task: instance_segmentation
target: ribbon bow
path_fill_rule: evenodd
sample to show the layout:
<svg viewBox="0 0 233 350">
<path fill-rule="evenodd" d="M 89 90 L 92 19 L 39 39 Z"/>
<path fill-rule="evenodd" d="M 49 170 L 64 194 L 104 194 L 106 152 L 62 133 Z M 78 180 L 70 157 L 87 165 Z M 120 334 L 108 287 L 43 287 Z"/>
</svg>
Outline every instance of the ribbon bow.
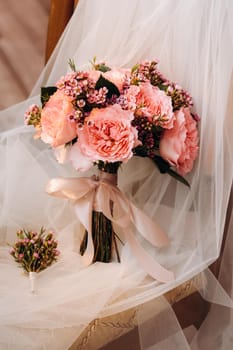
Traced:
<svg viewBox="0 0 233 350">
<path fill-rule="evenodd" d="M 73 201 L 76 215 L 88 233 L 88 239 L 86 251 L 83 256 L 84 264 L 89 265 L 92 263 L 94 255 L 94 246 L 92 236 L 92 212 L 93 210 L 102 212 L 106 217 L 118 226 L 122 228 L 126 239 L 129 244 L 132 251 L 142 267 L 149 275 L 161 282 L 167 282 L 173 280 L 174 276 L 173 272 L 167 270 L 152 258 L 141 245 L 137 239 L 131 228 L 132 223 L 146 240 L 156 247 L 162 247 L 169 244 L 169 240 L 167 236 L 158 225 L 133 204 L 113 183 L 113 174 L 104 173 L 101 179 L 84 177 L 78 178 L 56 178 L 49 181 L 47 188 L 47 193 L 53 196 L 69 199 Z M 110 203 L 114 202 L 114 213 L 112 213 Z"/>
</svg>

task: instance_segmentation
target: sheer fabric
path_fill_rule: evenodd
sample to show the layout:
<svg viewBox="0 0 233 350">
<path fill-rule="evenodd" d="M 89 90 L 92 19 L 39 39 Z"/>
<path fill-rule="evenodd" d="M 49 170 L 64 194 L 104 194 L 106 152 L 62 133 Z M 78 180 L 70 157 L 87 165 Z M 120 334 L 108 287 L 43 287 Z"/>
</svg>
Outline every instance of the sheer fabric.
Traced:
<svg viewBox="0 0 233 350">
<path fill-rule="evenodd" d="M 17 343 L 17 349 L 65 349 L 73 342 L 92 319 L 113 314 L 150 301 L 204 270 L 218 257 L 222 241 L 226 210 L 232 182 L 233 166 L 233 139 L 232 106 L 230 98 L 233 58 L 233 27 L 232 23 L 233 3 L 229 0 L 188 0 L 164 0 L 110 1 L 104 0 L 94 1 L 80 0 L 79 5 L 57 47 L 36 85 L 29 99 L 2 112 L 0 116 L 0 158 L 1 162 L 0 183 L 0 280 L 0 343 L 2 349 L 14 348 Z M 68 59 L 73 58 L 78 69 L 88 68 L 88 61 L 94 56 L 116 66 L 128 67 L 144 59 L 160 59 L 159 68 L 167 77 L 177 82 L 190 92 L 194 99 L 196 111 L 201 117 L 200 128 L 200 154 L 194 170 L 187 178 L 191 185 L 191 190 L 176 182 L 166 175 L 161 175 L 149 160 L 134 158 L 119 171 L 119 186 L 128 196 L 166 231 L 172 243 L 168 248 L 156 250 L 142 242 L 151 255 L 165 267 L 174 271 L 177 279 L 173 282 L 161 284 L 151 279 L 140 267 L 126 243 L 121 250 L 121 263 L 113 262 L 109 264 L 97 263 L 87 268 L 82 266 L 78 252 L 82 232 L 69 202 L 49 197 L 44 190 L 49 179 L 61 176 L 84 176 L 68 166 L 61 166 L 56 162 L 52 150 L 40 142 L 33 139 L 33 130 L 23 125 L 23 114 L 28 105 L 39 101 L 39 90 L 41 85 L 53 85 L 68 69 Z M 6 243 L 14 241 L 16 230 L 22 227 L 37 229 L 43 226 L 55 230 L 62 253 L 59 262 L 40 274 L 38 280 L 39 287 L 36 295 L 30 295 L 27 281 L 9 255 Z M 156 318 L 157 322 L 163 322 L 167 319 L 170 327 L 164 327 L 163 345 L 153 336 L 148 344 L 141 340 L 141 349 L 174 349 L 174 333 L 180 349 L 189 349 L 188 343 L 177 323 L 174 329 L 174 316 L 170 307 L 165 305 L 167 318 L 157 318 L 160 310 L 155 305 L 150 319 Z M 232 306 L 231 300 L 207 269 L 200 291 L 209 300 L 228 307 Z M 193 338 L 192 347 L 201 348 L 200 332 Z M 222 345 L 218 349 L 228 349 Z"/>
</svg>

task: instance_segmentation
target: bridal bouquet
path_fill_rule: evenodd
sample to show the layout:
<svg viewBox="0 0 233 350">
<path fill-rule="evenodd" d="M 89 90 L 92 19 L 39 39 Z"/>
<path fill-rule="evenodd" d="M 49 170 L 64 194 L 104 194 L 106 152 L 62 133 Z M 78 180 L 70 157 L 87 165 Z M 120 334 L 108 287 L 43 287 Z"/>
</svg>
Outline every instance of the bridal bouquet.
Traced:
<svg viewBox="0 0 233 350">
<path fill-rule="evenodd" d="M 91 179 L 86 178 L 65 180 L 57 179 L 49 185 L 48 193 L 74 200 L 76 208 L 76 213 L 86 229 L 80 248 L 81 255 L 85 255 L 89 263 L 96 261 L 110 262 L 114 245 L 118 260 L 120 259 L 116 241 L 118 237 L 113 226 L 117 225 L 127 230 L 127 239 L 142 265 L 147 261 L 147 271 L 149 262 L 149 257 L 142 253 L 140 245 L 133 235 L 129 234 L 129 220 L 136 226 L 144 237 L 157 247 L 168 243 L 168 239 L 162 230 L 154 227 L 152 222 L 130 202 L 117 187 L 117 172 L 122 163 L 128 162 L 133 156 L 148 157 L 158 168 L 161 173 L 167 173 L 185 184 L 189 185 L 183 176 L 191 170 L 198 153 L 198 131 L 197 126 L 198 116 L 190 112 L 193 104 L 191 96 L 179 86 L 165 78 L 158 69 L 158 61 L 147 61 L 136 64 L 132 69 L 111 68 L 104 63 L 96 63 L 95 58 L 92 63 L 92 69 L 88 71 L 77 71 L 74 64 L 71 60 L 70 65 L 73 71 L 59 79 L 55 86 L 42 88 L 41 93 L 42 107 L 31 105 L 25 114 L 25 124 L 32 125 L 37 129 L 36 137 L 51 145 L 59 162 L 71 162 L 78 171 L 86 171 L 93 165 L 97 166 L 100 172 L 99 178 Z M 88 196 L 89 201 L 81 204 L 83 197 Z"/>
</svg>

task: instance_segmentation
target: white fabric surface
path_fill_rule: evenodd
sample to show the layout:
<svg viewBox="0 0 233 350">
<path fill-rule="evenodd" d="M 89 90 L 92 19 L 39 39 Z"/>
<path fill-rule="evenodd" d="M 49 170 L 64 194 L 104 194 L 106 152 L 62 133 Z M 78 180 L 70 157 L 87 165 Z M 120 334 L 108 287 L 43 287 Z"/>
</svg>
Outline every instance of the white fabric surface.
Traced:
<svg viewBox="0 0 233 350">
<path fill-rule="evenodd" d="M 222 240 L 226 210 L 232 181 L 233 167 L 233 134 L 232 111 L 229 106 L 233 60 L 233 2 L 229 0 L 175 0 L 100 1 L 80 0 L 78 7 L 71 20 L 54 53 L 41 75 L 29 99 L 0 113 L 0 159 L 1 163 L 0 182 L 0 349 L 66 349 L 94 317 L 109 315 L 149 301 L 180 284 L 203 270 L 218 257 Z M 39 89 L 41 85 L 53 85 L 68 69 L 68 59 L 73 58 L 78 68 L 86 68 L 89 60 L 96 55 L 99 60 L 105 60 L 111 65 L 128 67 L 143 59 L 160 59 L 159 68 L 166 76 L 182 85 L 194 98 L 196 112 L 201 116 L 200 129 L 200 154 L 193 171 L 187 178 L 191 185 L 191 190 L 166 175 L 161 175 L 149 160 L 133 158 L 119 173 L 119 186 L 141 208 L 164 228 L 171 240 L 169 248 L 154 250 L 146 246 L 150 252 L 162 265 L 175 272 L 176 281 L 162 285 L 147 276 L 137 263 L 126 243 L 121 252 L 121 265 L 115 262 L 108 264 L 97 263 L 87 268 L 81 265 L 78 249 L 81 236 L 80 227 L 69 202 L 49 197 L 44 191 L 49 179 L 60 176 L 80 176 L 69 166 L 62 166 L 57 163 L 51 150 L 41 142 L 33 139 L 33 130 L 23 125 L 23 113 L 32 102 L 39 102 Z M 16 230 L 21 227 L 37 229 L 42 225 L 55 230 L 62 253 L 59 262 L 40 274 L 38 280 L 38 292 L 30 296 L 27 280 L 9 256 L 6 242 L 14 242 Z M 207 284 L 201 289 L 206 298 L 231 307 L 231 299 L 219 288 L 215 294 L 216 282 L 210 272 L 206 272 Z M 152 342 L 154 349 L 173 349 L 172 327 L 166 327 L 167 339 L 160 348 L 155 338 Z M 185 349 L 189 346 L 178 326 L 180 349 Z M 142 342 L 142 349 L 152 349 L 151 345 Z M 224 345 L 215 349 L 229 349 Z M 167 311 L 171 316 L 171 310 L 167 305 Z"/>
</svg>

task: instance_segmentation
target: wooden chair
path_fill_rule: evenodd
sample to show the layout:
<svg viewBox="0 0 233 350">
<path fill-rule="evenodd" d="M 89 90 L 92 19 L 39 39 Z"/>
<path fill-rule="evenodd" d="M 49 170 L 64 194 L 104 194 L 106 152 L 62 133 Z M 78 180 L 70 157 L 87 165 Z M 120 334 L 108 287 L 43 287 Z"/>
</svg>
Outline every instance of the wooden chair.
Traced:
<svg viewBox="0 0 233 350">
<path fill-rule="evenodd" d="M 180 324 L 183 329 L 191 325 L 199 328 L 201 324 L 208 312 L 210 304 L 203 299 L 197 291 L 195 286 L 198 281 L 199 275 L 193 279 L 188 281 L 169 292 L 165 296 L 172 306 L 175 313 Z M 131 310 L 128 314 L 123 313 L 110 317 L 112 318 L 94 320 L 83 333 L 80 338 L 69 350 L 93 349 L 90 344 L 94 337 L 99 337 L 101 332 L 104 333 L 100 336 L 105 336 L 107 341 L 109 337 L 109 332 L 115 333 L 111 337 L 118 337 L 126 332 L 128 341 L 133 341 L 135 346 L 131 348 L 137 350 L 137 335 L 134 330 L 135 324 L 135 310 Z M 78 0 L 51 0 L 51 4 L 48 27 L 46 55 L 46 63 L 49 58 L 59 38 L 72 15 L 73 12 L 78 3 Z M 230 216 L 233 206 L 233 191 L 231 191 L 226 218 L 224 234 L 224 237 L 219 258 L 212 264 L 210 268 L 214 275 L 218 278 L 225 242 L 230 220 Z M 117 346 L 114 342 L 102 349 L 114 350 L 121 347 L 120 343 L 126 341 L 124 337 L 117 340 Z M 119 326 L 114 328 L 114 324 Z M 88 345 L 90 347 L 84 347 Z"/>
<path fill-rule="evenodd" d="M 46 49 L 46 56 L 45 58 L 46 62 L 47 62 L 57 43 L 61 35 L 73 13 L 75 8 L 78 4 L 78 0 L 51 0 L 50 5 L 50 10 L 48 26 Z"/>
</svg>

